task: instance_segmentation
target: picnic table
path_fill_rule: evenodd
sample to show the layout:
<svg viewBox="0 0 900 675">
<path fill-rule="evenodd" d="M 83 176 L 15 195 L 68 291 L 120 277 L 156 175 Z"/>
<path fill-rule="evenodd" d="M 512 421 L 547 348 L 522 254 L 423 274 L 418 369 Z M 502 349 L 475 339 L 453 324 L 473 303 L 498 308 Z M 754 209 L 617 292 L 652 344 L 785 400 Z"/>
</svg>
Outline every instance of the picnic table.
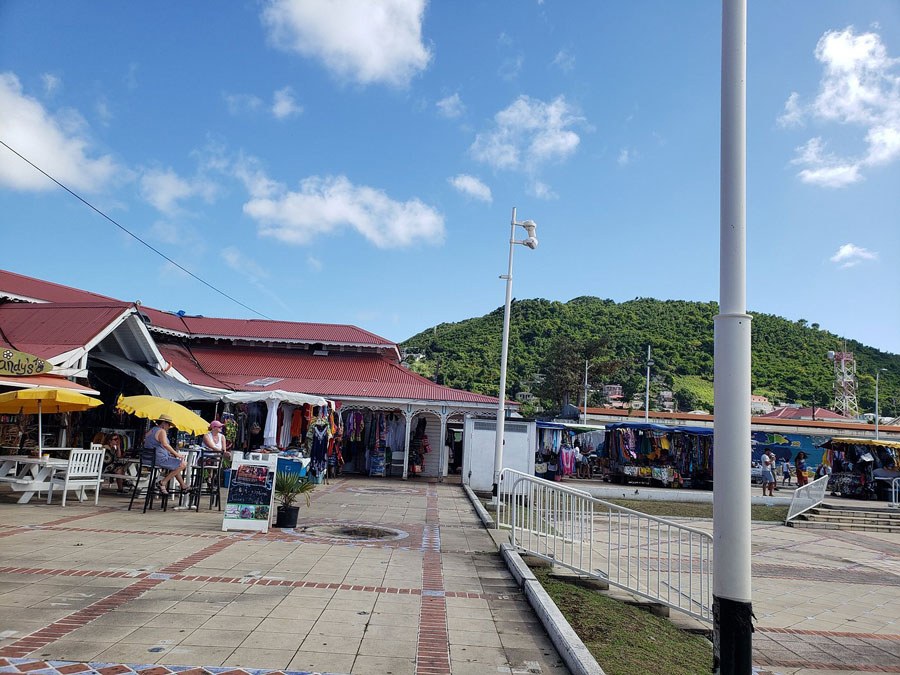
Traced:
<svg viewBox="0 0 900 675">
<path fill-rule="evenodd" d="M 23 493 L 16 503 L 23 504 L 28 503 L 36 493 L 50 490 L 50 480 L 55 471 L 68 468 L 68 459 L 63 459 L 47 457 L 34 457 L 23 455 L 1 455 L 0 460 L 0 485 L 5 484 L 9 485 L 13 491 Z"/>
</svg>

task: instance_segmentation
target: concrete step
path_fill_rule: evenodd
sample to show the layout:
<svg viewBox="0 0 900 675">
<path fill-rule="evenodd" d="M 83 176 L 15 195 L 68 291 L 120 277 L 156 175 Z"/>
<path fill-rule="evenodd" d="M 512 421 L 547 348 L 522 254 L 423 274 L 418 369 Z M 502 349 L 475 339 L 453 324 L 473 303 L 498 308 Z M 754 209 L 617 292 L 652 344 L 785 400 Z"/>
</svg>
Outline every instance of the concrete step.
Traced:
<svg viewBox="0 0 900 675">
<path fill-rule="evenodd" d="M 866 514 L 852 515 L 836 515 L 827 513 L 810 512 L 803 514 L 807 520 L 825 522 L 839 522 L 882 525 L 900 525 L 900 517 L 896 518 L 882 517 Z"/>
<path fill-rule="evenodd" d="M 900 510 L 896 509 L 841 509 L 817 507 L 809 510 L 814 513 L 826 515 L 835 515 L 851 517 L 856 517 L 863 516 L 875 518 L 900 519 Z"/>
<path fill-rule="evenodd" d="M 788 526 L 807 529 L 829 529 L 868 532 L 890 532 L 900 534 L 900 525 L 877 524 L 873 525 L 848 523 L 834 522 L 827 522 L 804 520 L 795 520 L 787 522 Z"/>
</svg>

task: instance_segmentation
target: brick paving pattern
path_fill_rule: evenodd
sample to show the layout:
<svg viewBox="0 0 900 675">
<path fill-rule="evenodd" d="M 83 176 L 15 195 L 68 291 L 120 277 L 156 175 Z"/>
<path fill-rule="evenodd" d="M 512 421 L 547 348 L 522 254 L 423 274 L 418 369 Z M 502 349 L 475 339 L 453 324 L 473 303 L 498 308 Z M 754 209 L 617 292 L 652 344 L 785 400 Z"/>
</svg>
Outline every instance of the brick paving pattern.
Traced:
<svg viewBox="0 0 900 675">
<path fill-rule="evenodd" d="M 127 512 L 126 501 L 104 493 L 101 508 L 75 502 L 67 507 L 0 503 L 4 522 L 0 529 L 0 673 L 131 675 L 203 674 L 260 675 L 309 672 L 402 674 L 475 673 L 566 673 L 566 668 L 507 571 L 461 490 L 453 486 L 349 478 L 316 489 L 311 509 L 303 509 L 300 525 L 380 525 L 399 531 L 394 540 L 356 542 L 294 530 L 272 530 L 268 533 L 222 533 L 220 512 Z"/>
</svg>

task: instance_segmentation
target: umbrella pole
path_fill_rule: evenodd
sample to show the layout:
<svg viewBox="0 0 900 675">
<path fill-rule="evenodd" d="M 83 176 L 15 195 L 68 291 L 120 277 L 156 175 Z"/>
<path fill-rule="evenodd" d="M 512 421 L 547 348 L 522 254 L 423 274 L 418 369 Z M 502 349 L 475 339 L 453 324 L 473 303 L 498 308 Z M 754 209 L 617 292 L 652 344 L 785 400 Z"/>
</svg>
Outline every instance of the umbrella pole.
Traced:
<svg viewBox="0 0 900 675">
<path fill-rule="evenodd" d="M 42 401 L 38 398 L 38 428 L 39 426 L 38 442 L 39 456 L 43 455 L 42 450 Z"/>
</svg>

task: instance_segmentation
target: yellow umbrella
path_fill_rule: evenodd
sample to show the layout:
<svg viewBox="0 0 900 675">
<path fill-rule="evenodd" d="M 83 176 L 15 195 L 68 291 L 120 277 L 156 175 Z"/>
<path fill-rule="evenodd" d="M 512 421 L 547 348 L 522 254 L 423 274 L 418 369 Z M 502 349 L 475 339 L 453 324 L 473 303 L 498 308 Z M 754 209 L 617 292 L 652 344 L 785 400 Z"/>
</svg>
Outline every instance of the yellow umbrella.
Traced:
<svg viewBox="0 0 900 675">
<path fill-rule="evenodd" d="M 42 451 L 42 412 L 55 413 L 81 411 L 101 405 L 101 400 L 64 388 L 33 388 L 13 391 L 0 394 L 0 413 L 38 415 L 38 450 Z"/>
<path fill-rule="evenodd" d="M 161 414 L 168 415 L 172 420 L 173 426 L 183 431 L 188 431 L 195 435 L 205 434 L 209 429 L 209 423 L 193 412 L 180 404 L 161 398 L 149 395 L 140 395 L 127 397 L 120 396 L 115 408 L 142 418 L 157 420 Z"/>
</svg>

